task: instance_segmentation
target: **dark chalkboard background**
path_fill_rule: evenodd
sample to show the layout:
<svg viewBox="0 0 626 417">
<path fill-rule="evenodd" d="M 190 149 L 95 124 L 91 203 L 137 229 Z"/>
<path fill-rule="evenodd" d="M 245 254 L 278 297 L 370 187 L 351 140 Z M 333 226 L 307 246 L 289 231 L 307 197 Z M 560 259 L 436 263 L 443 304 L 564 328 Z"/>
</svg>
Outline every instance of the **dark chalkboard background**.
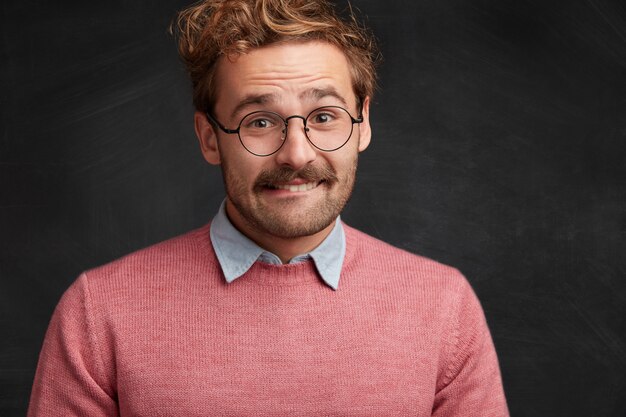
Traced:
<svg viewBox="0 0 626 417">
<path fill-rule="evenodd" d="M 483 303 L 499 355 L 509 406 L 514 417 L 626 416 L 626 3 L 619 0 L 556 1 L 536 0 L 440 0 L 394 1 L 355 0 L 378 36 L 385 58 L 381 73 L 381 88 L 372 108 L 374 140 L 362 157 L 357 189 L 343 217 L 350 224 L 394 244 L 460 268 L 467 275 Z M 63 291 L 82 270 L 201 225 L 211 218 L 223 196 L 219 170 L 203 163 L 193 131 L 190 88 L 165 27 L 184 1 L 77 1 L 55 2 L 4 0 L 1 5 L 0 236 L 0 416 L 24 415 L 38 354 L 50 314 Z"/>
</svg>

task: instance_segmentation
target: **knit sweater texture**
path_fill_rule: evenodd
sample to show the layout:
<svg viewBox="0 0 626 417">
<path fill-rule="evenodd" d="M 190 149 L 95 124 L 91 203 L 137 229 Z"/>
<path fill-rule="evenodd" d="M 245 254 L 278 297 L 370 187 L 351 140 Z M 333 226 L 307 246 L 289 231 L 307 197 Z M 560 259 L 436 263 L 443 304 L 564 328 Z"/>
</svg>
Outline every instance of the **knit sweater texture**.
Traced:
<svg viewBox="0 0 626 417">
<path fill-rule="evenodd" d="M 109 264 L 84 273 L 64 294 L 54 313 L 45 338 L 34 383 L 28 415 L 32 417 L 107 416 L 157 417 L 162 416 L 380 416 L 497 417 L 508 416 L 496 354 L 479 302 L 465 278 L 457 270 L 398 249 L 345 225 L 347 249 L 338 290 L 334 291 L 321 281 L 312 262 L 284 265 L 256 262 L 244 276 L 227 285 L 211 245 L 208 226 L 134 253 Z"/>
</svg>

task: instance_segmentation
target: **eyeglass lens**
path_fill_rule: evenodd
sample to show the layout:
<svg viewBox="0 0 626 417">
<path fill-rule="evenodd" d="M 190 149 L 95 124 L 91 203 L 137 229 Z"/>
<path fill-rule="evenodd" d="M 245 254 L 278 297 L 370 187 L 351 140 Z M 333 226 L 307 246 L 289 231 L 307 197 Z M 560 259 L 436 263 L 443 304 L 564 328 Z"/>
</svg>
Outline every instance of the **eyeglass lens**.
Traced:
<svg viewBox="0 0 626 417">
<path fill-rule="evenodd" d="M 305 133 L 309 141 L 317 148 L 324 151 L 330 151 L 338 149 L 348 141 L 352 133 L 353 127 L 352 116 L 343 108 L 330 106 L 316 109 L 307 116 L 305 124 Z M 282 145 L 286 137 L 288 123 L 277 113 L 266 111 L 258 111 L 245 116 L 239 127 L 239 136 L 244 147 L 249 151 L 257 155 L 269 155 L 277 151 Z M 303 129 L 295 120 L 289 128 L 294 129 Z"/>
</svg>

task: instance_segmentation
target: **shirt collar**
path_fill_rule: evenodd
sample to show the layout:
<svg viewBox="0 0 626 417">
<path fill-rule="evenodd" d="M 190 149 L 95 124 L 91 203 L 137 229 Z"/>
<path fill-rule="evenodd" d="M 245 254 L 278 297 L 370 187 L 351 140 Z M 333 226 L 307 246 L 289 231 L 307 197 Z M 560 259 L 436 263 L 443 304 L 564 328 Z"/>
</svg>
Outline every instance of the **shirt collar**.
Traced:
<svg viewBox="0 0 626 417">
<path fill-rule="evenodd" d="M 220 207 L 210 226 L 210 238 L 217 257 L 227 282 L 231 283 L 248 271 L 257 260 L 278 265 L 282 264 L 277 255 L 263 249 L 240 232 L 232 224 L 225 213 L 225 201 Z M 340 218 L 337 217 L 333 229 L 320 245 L 308 253 L 297 256 L 290 260 L 290 264 L 305 261 L 311 257 L 319 274 L 324 282 L 332 288 L 337 290 L 346 249 L 345 235 Z"/>
</svg>

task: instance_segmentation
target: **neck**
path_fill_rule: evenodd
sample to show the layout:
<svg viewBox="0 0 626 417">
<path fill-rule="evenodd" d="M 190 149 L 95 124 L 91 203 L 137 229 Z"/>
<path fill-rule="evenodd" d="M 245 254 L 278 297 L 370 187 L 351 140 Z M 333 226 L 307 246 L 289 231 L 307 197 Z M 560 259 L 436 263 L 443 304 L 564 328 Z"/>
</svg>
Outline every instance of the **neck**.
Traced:
<svg viewBox="0 0 626 417">
<path fill-rule="evenodd" d="M 260 230 L 249 224 L 227 200 L 226 203 L 226 213 L 233 226 L 263 249 L 276 255 L 284 264 L 288 263 L 291 259 L 297 256 L 311 251 L 321 244 L 321 243 L 330 233 L 335 225 L 334 221 L 320 231 L 310 235 L 291 237 L 286 237 L 276 236 Z"/>
</svg>

